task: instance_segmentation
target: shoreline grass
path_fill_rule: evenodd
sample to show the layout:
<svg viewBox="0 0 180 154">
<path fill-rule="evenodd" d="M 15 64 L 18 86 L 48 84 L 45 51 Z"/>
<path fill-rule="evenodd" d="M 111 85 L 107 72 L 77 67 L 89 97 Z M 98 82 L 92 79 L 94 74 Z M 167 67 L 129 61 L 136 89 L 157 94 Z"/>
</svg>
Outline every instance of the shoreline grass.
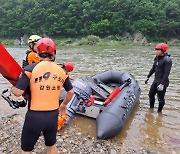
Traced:
<svg viewBox="0 0 180 154">
<path fill-rule="evenodd" d="M 90 36 L 79 38 L 53 38 L 52 36 L 52 38 L 56 43 L 58 46 L 62 47 L 66 47 L 85 46 L 128 46 L 126 45 L 130 46 L 134 45 L 139 46 L 149 46 L 154 45 L 160 42 L 155 41 L 149 42 L 140 43 L 142 42 L 134 43 L 133 40 L 121 37 L 117 38 L 117 37 L 110 36 L 112 37 L 101 38 L 97 36 L 92 35 L 88 35 Z M 17 46 L 21 47 L 29 45 L 27 44 L 20 45 L 16 44 L 16 45 L 14 43 L 16 39 L 14 38 L 0 38 L 0 42 L 2 42 L 5 46 Z M 168 45 L 173 46 L 180 46 L 180 40 L 175 39 L 173 40 L 167 41 Z M 25 43 L 28 41 L 24 40 Z"/>
</svg>

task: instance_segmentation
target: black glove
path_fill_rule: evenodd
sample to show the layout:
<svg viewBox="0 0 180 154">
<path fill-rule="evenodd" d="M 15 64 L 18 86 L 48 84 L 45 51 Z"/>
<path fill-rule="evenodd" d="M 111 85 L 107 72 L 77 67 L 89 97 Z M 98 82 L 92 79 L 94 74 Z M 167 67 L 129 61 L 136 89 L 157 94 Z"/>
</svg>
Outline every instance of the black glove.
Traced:
<svg viewBox="0 0 180 154">
<path fill-rule="evenodd" d="M 148 77 L 145 81 L 145 84 L 147 84 L 149 79 Z"/>
<path fill-rule="evenodd" d="M 11 100 L 12 103 L 15 108 L 24 107 L 26 106 L 27 102 L 27 100 L 17 101 Z"/>
</svg>

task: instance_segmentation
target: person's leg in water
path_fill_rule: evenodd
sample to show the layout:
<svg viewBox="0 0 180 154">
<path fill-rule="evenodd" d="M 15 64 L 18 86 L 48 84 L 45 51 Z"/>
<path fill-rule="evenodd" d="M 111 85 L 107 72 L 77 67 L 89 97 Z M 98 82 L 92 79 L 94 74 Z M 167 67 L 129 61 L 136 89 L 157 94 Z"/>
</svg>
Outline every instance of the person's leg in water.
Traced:
<svg viewBox="0 0 180 154">
<path fill-rule="evenodd" d="M 165 104 L 165 99 L 164 98 L 166 91 L 166 87 L 164 87 L 163 91 L 157 91 L 157 95 L 159 103 L 158 112 L 161 112 Z"/>
<path fill-rule="evenodd" d="M 149 98 L 150 108 L 154 108 L 155 98 L 155 96 L 157 92 L 157 84 L 153 82 L 150 88 L 148 96 L 149 96 Z"/>
</svg>

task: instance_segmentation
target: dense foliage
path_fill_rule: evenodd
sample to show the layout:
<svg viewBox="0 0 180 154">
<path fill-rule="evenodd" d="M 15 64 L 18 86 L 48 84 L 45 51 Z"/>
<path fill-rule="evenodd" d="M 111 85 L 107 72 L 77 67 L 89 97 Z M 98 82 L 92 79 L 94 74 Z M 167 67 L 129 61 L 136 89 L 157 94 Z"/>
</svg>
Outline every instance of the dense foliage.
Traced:
<svg viewBox="0 0 180 154">
<path fill-rule="evenodd" d="M 180 38 L 180 0 L 42 0 L 0 0 L 0 37 L 14 37 L 33 34 L 38 34 L 40 35 L 45 34 L 51 36 L 77 37 L 79 36 L 96 35 L 102 37 L 112 35 L 122 35 L 126 32 L 133 34 L 136 32 L 141 32 L 147 37 L 156 39 L 161 37 L 168 38 Z"/>
</svg>

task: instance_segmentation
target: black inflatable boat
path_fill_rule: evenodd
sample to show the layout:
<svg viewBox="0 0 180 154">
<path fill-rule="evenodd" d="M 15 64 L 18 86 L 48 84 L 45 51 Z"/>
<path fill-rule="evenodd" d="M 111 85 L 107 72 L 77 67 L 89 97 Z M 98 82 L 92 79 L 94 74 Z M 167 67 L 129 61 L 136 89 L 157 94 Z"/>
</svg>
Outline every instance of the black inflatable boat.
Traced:
<svg viewBox="0 0 180 154">
<path fill-rule="evenodd" d="M 109 70 L 111 71 L 106 71 L 91 77 L 86 77 L 82 79 L 77 78 L 72 82 L 75 94 L 69 103 L 67 109 L 68 116 L 67 125 L 71 121 L 75 114 L 75 113 L 82 114 L 89 117 L 96 118 L 96 127 L 97 137 L 101 139 L 106 139 L 112 137 L 116 135 L 120 132 L 128 117 L 139 98 L 141 91 L 138 83 L 132 75 L 125 71 L 117 71 Z M 62 92 L 61 98 L 62 100 L 64 96 Z"/>
</svg>

